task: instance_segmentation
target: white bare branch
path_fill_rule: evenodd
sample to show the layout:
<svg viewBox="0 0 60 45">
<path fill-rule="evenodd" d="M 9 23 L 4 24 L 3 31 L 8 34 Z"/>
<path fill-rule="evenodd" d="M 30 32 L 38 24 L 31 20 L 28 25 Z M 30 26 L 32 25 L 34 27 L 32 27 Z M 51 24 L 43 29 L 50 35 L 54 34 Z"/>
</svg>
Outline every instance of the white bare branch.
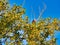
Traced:
<svg viewBox="0 0 60 45">
<path fill-rule="evenodd" d="M 34 15 L 34 19 L 35 19 L 35 15 L 36 16 L 32 6 L 31 7 L 32 11 L 31 12 L 33 13 L 30 13 Z"/>
<path fill-rule="evenodd" d="M 46 9 L 46 4 L 44 2 L 44 7 L 41 11 L 37 20 L 38 21 L 41 17 Z M 40 6 L 39 9 L 40 11 Z"/>
<path fill-rule="evenodd" d="M 24 6 L 26 0 L 23 0 L 22 7 Z"/>
</svg>

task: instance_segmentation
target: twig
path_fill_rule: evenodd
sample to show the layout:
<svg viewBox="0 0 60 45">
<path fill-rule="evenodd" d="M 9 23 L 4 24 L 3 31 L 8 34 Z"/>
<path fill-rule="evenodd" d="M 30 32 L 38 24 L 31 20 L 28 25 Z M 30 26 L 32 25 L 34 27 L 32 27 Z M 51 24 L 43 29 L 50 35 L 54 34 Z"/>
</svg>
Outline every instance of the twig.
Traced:
<svg viewBox="0 0 60 45">
<path fill-rule="evenodd" d="M 38 18 L 37 21 L 40 19 L 46 9 L 46 4 L 44 2 L 44 7 L 40 13 Z M 39 9 L 40 11 L 40 6 Z"/>
<path fill-rule="evenodd" d="M 22 7 L 24 6 L 25 2 L 25 0 L 23 0 Z"/>
</svg>

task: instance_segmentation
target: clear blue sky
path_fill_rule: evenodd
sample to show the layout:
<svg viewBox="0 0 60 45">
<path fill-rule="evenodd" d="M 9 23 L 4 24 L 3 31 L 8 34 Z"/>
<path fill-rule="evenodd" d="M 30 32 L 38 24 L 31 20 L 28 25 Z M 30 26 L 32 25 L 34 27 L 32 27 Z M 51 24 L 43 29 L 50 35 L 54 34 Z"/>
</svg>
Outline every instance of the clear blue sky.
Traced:
<svg viewBox="0 0 60 45">
<path fill-rule="evenodd" d="M 47 6 L 47 8 L 45 12 L 43 13 L 42 17 L 45 18 L 51 16 L 49 17 L 56 18 L 60 18 L 60 0 L 26 0 L 23 7 L 26 8 L 26 15 L 30 16 L 28 17 L 31 18 L 31 10 L 32 12 L 31 6 L 32 6 L 36 16 L 35 15 L 36 19 L 37 19 L 39 15 L 39 5 L 41 8 L 42 9 L 44 5 L 43 6 L 43 2 L 45 2 Z M 23 1 L 24 0 L 10 0 L 9 2 L 11 5 L 12 7 L 15 2 L 17 5 L 21 5 Z M 58 37 L 57 44 L 58 45 L 60 45 L 60 32 L 57 32 L 56 35 L 57 39 Z M 33 17 L 34 13 L 33 12 L 32 17 L 32 19 L 34 19 L 34 15 Z"/>
</svg>

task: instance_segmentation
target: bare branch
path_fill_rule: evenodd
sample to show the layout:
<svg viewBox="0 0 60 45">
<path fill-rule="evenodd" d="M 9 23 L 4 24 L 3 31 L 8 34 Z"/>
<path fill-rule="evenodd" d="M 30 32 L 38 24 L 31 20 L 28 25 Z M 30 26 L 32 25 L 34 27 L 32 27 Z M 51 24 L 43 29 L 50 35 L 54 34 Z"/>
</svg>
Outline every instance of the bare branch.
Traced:
<svg viewBox="0 0 60 45">
<path fill-rule="evenodd" d="M 41 11 L 37 20 L 38 21 L 41 17 L 46 9 L 46 4 L 44 2 L 44 7 Z M 39 9 L 40 11 L 40 6 Z"/>
<path fill-rule="evenodd" d="M 24 6 L 26 0 L 23 0 L 22 7 Z"/>
<path fill-rule="evenodd" d="M 32 14 L 33 12 L 34 18 L 35 20 L 35 16 L 36 16 L 34 11 L 31 5 L 32 12 L 31 10 Z"/>
</svg>

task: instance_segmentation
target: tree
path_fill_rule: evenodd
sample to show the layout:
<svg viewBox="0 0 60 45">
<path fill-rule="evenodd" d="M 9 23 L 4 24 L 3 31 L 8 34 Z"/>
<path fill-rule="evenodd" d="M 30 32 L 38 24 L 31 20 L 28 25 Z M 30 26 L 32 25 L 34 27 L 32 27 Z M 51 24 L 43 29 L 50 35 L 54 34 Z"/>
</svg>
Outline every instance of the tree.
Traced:
<svg viewBox="0 0 60 45">
<path fill-rule="evenodd" d="M 25 16 L 25 18 L 22 18 L 22 15 L 25 14 L 25 9 L 21 7 L 23 6 L 18 6 L 14 5 L 12 8 L 10 7 L 8 2 L 5 0 L 0 0 L 0 39 L 3 38 L 5 38 L 5 41 L 6 45 L 10 45 L 8 44 L 12 45 L 16 45 L 14 44 L 18 45 L 22 45 L 22 41 L 23 39 L 27 40 L 28 44 L 26 45 L 56 45 L 56 38 L 54 38 L 54 32 L 55 30 L 58 31 L 60 30 L 60 20 L 55 18 L 54 19 L 50 18 L 42 19 L 38 21 L 38 22 L 34 20 L 30 23 L 29 24 L 29 20 L 28 16 Z M 49 38 L 47 37 L 51 36 L 50 40 L 46 40 L 46 38 Z M 24 33 L 23 34 L 20 32 L 18 31 L 23 31 Z M 10 41 L 10 42 L 7 41 L 8 37 Z M 21 36 L 22 36 L 22 37 L 21 38 Z"/>
</svg>

